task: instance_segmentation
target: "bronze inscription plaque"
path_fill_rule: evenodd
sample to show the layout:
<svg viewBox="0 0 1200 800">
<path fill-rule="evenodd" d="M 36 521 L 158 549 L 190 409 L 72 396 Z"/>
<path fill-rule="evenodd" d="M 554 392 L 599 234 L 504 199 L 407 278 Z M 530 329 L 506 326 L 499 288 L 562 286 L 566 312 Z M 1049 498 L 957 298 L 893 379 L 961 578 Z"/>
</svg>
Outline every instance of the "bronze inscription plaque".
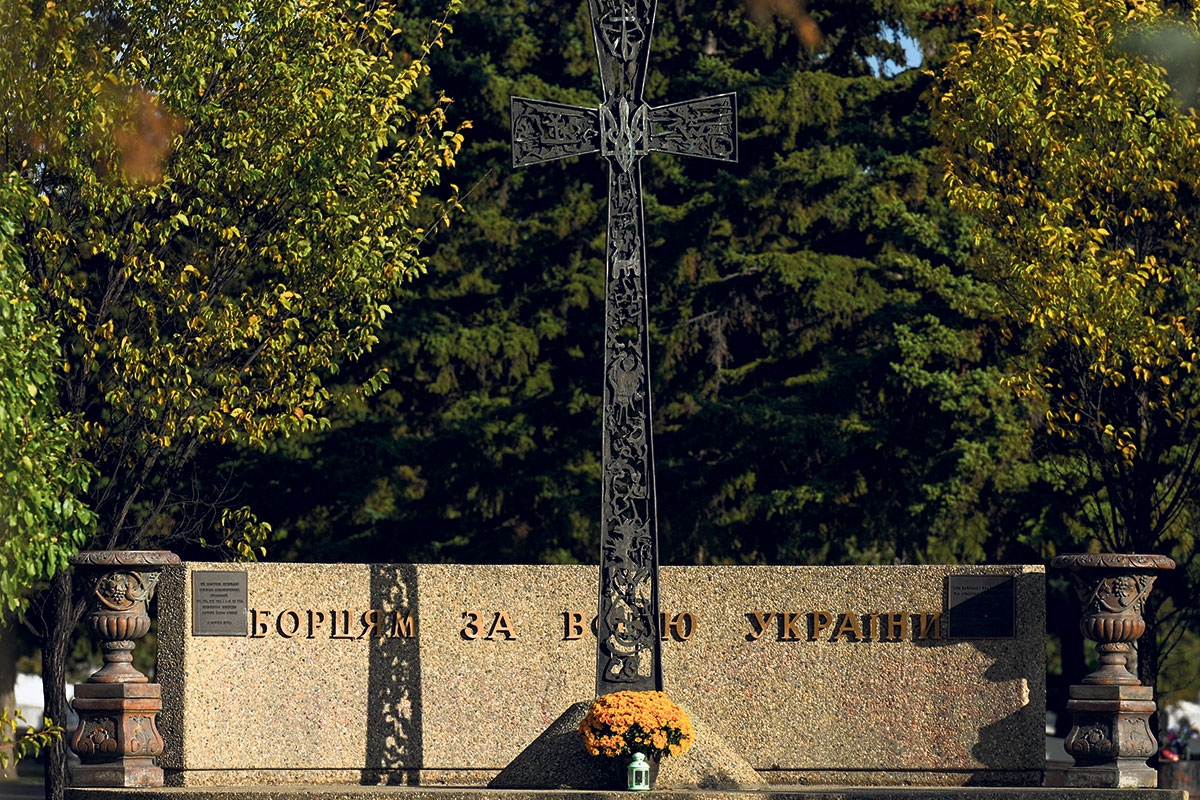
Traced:
<svg viewBox="0 0 1200 800">
<path fill-rule="evenodd" d="M 948 633 L 950 638 L 1011 638 L 1015 636 L 1015 593 L 1013 577 L 993 575 L 951 575 L 946 578 L 948 585 Z"/>
<path fill-rule="evenodd" d="M 247 619 L 247 573 L 243 571 L 197 571 L 193 573 L 192 612 L 193 636 L 233 636 L 244 637 L 248 634 Z"/>
</svg>

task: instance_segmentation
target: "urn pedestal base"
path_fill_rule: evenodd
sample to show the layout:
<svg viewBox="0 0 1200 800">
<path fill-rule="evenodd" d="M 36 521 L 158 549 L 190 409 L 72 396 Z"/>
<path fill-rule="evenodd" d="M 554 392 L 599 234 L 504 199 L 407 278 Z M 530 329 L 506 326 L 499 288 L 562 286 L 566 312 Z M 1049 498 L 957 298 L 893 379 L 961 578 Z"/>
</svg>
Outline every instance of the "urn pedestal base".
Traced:
<svg viewBox="0 0 1200 800">
<path fill-rule="evenodd" d="M 1156 751 L 1157 743 L 1150 731 L 1149 720 L 1156 710 L 1152 687 L 1120 685 L 1072 685 L 1067 706 L 1073 717 L 1074 724 L 1065 741 L 1066 751 L 1075 758 L 1075 766 L 1064 771 L 1064 781 L 1067 787 L 1125 788 L 1157 788 L 1157 772 L 1145 762 Z"/>
<path fill-rule="evenodd" d="M 152 625 L 147 608 L 164 567 L 181 564 L 177 555 L 166 551 L 87 551 L 71 557 L 77 583 L 84 588 L 89 603 L 86 623 L 101 645 L 105 664 L 83 684 L 76 686 L 73 706 L 81 721 L 69 739 L 70 748 L 80 757 L 81 765 L 70 770 L 74 787 L 162 787 L 164 778 L 163 770 L 155 765 L 154 758 L 163 752 L 164 743 L 155 720 L 162 709 L 161 686 L 152 683 L 132 665 L 135 640 L 145 635 Z"/>
<path fill-rule="evenodd" d="M 1082 607 L 1080 630 L 1086 638 L 1095 641 L 1100 667 L 1070 687 L 1067 707 L 1073 717 L 1073 726 L 1065 742 L 1066 751 L 1075 758 L 1075 766 L 1064 772 L 1064 783 L 1071 787 L 1120 788 L 1157 788 L 1157 773 L 1145 763 L 1157 750 L 1157 743 L 1150 731 L 1149 719 L 1157 711 L 1152 687 L 1143 686 L 1128 666 L 1136 641 L 1147 630 L 1144 615 L 1146 601 L 1159 571 L 1175 569 L 1175 562 L 1168 557 L 1154 554 L 1088 553 L 1060 555 L 1051 564 L 1068 571 Z"/>
<path fill-rule="evenodd" d="M 80 756 L 81 764 L 72 770 L 72 785 L 83 787 L 158 787 L 163 785 L 163 770 L 154 764 L 154 758 L 163 752 L 163 741 L 156 725 L 156 718 L 162 708 L 161 685 L 148 683 L 97 684 L 76 685 L 73 705 L 80 718 L 79 726 L 70 740 L 71 748 Z"/>
</svg>

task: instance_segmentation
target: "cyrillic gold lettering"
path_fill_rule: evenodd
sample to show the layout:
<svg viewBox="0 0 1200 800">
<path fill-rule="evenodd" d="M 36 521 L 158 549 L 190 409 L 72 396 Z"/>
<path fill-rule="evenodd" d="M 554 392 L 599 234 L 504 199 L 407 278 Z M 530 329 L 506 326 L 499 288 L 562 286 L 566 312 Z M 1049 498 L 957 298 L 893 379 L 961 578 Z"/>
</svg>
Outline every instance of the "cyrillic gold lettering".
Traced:
<svg viewBox="0 0 1200 800">
<path fill-rule="evenodd" d="M 879 626 L 877 638 L 881 641 L 902 641 L 908 638 L 908 615 L 902 612 L 886 612 L 877 615 Z"/>
<path fill-rule="evenodd" d="M 840 622 L 830 641 L 837 641 L 843 636 L 853 635 L 855 642 L 863 640 L 862 630 L 859 625 L 857 616 L 851 612 L 847 611 L 842 613 Z"/>
<path fill-rule="evenodd" d="M 801 612 L 779 612 L 780 628 L 780 640 L 787 641 L 795 641 L 800 639 L 801 635 L 796 626 L 802 616 Z"/>
<path fill-rule="evenodd" d="M 495 618 L 486 638 L 489 640 L 494 640 L 497 633 L 503 634 L 506 640 L 511 640 L 516 638 L 505 611 L 496 612 Z"/>
<path fill-rule="evenodd" d="M 815 641 L 821 634 L 833 624 L 834 619 L 832 614 L 827 611 L 816 611 L 809 614 L 809 630 L 808 641 Z"/>
<path fill-rule="evenodd" d="M 392 637 L 397 637 L 412 638 L 415 634 L 415 619 L 411 611 L 404 613 L 397 609 L 394 613 L 394 623 L 392 633 Z"/>
<path fill-rule="evenodd" d="M 941 612 L 916 614 L 919 620 L 918 635 L 918 640 L 925 640 L 930 639 L 941 640 L 940 627 Z"/>
<path fill-rule="evenodd" d="M 267 634 L 269 629 L 268 624 L 265 620 L 271 616 L 271 612 L 266 610 L 256 609 L 251 609 L 251 622 L 249 638 L 264 638 Z M 260 616 L 264 621 L 260 622 Z"/>
<path fill-rule="evenodd" d="M 479 638 L 481 632 L 478 624 L 481 620 L 482 616 L 480 612 L 472 611 L 464 611 L 462 615 L 466 622 L 460 634 L 465 640 L 475 640 Z"/>
<path fill-rule="evenodd" d="M 307 628 L 308 632 L 306 638 L 310 639 L 315 638 L 316 629 L 323 625 L 326 618 L 324 612 L 309 609 L 307 612 Z"/>
<path fill-rule="evenodd" d="M 351 613 L 349 609 L 339 610 L 330 610 L 331 635 L 330 639 L 352 639 L 356 637 L 350 632 L 350 625 Z M 339 613 L 341 616 L 341 633 L 338 632 L 339 624 Z"/>
<path fill-rule="evenodd" d="M 584 633 L 584 613 L 580 611 L 564 611 L 564 641 L 571 641 L 581 639 Z"/>
<path fill-rule="evenodd" d="M 373 637 L 377 637 L 381 636 L 380 623 L 380 616 L 381 612 L 377 609 L 370 609 L 363 612 L 360 619 L 362 627 L 362 632 L 356 637 L 360 639 L 369 635 Z"/>
<path fill-rule="evenodd" d="M 694 632 L 697 624 L 695 615 L 691 611 L 686 611 L 675 615 L 669 626 L 672 637 L 679 641 L 687 641 Z"/>
<path fill-rule="evenodd" d="M 771 621 L 775 615 L 774 612 L 751 611 L 747 615 L 755 628 L 746 637 L 747 641 L 756 641 L 762 637 Z"/>
<path fill-rule="evenodd" d="M 297 634 L 301 627 L 300 613 L 294 609 L 286 609 L 279 614 L 276 618 L 276 629 L 278 634 L 282 637 L 287 638 L 291 638 Z M 289 616 L 292 620 L 290 624 L 291 631 L 285 631 L 285 621 Z"/>
</svg>

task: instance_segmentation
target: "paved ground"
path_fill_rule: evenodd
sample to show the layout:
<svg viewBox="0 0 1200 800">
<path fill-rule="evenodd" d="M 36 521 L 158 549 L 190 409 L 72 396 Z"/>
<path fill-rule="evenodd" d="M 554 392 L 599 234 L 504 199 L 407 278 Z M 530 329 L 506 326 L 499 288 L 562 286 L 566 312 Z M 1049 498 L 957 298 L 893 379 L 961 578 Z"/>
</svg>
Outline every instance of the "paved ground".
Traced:
<svg viewBox="0 0 1200 800">
<path fill-rule="evenodd" d="M 624 791 L 542 790 L 496 790 L 481 788 L 339 785 L 257 785 L 253 786 L 178 787 L 126 789 L 75 788 L 67 790 L 67 800 L 629 800 L 632 793 Z M 1081 789 L 1005 787 L 897 787 L 771 786 L 751 791 L 715 791 L 655 789 L 647 800 L 1189 800 L 1188 792 L 1179 790 L 1139 789 Z"/>
<path fill-rule="evenodd" d="M 0 800 L 41 800 L 44 796 L 44 784 L 40 782 L 20 781 L 2 781 L 0 785 Z"/>
</svg>

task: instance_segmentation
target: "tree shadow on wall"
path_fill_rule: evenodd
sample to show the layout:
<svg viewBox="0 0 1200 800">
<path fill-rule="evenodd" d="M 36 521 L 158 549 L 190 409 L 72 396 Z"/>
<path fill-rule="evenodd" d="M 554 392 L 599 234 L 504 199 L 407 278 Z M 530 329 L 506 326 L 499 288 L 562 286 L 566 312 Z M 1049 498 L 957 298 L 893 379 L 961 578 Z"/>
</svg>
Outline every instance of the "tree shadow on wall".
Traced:
<svg viewBox="0 0 1200 800">
<path fill-rule="evenodd" d="M 1042 659 L 1033 659 L 1028 668 L 1029 675 L 1021 670 L 1021 660 L 1012 657 L 1013 648 L 1021 647 L 1016 639 L 996 638 L 971 639 L 971 644 L 981 652 L 995 659 L 983 676 L 992 684 L 1024 680 L 1028 694 L 1028 705 L 981 728 L 978 741 L 972 749 L 972 756 L 990 769 L 968 780 L 968 785 L 995 785 L 1040 786 L 1043 779 L 1045 752 L 1045 705 L 1046 683 L 1044 651 L 1045 617 L 1034 608 L 1022 609 L 1018 606 L 1016 610 L 1017 636 L 1021 635 L 1022 623 L 1038 628 L 1038 646 L 1043 648 Z M 1045 610 L 1045 575 L 1038 573 L 1022 573 L 1015 576 L 1015 598 L 1027 598 L 1030 603 L 1039 602 Z"/>
<path fill-rule="evenodd" d="M 371 608 L 383 610 L 381 622 L 385 625 L 384 635 L 372 638 L 369 657 L 366 760 L 361 783 L 368 785 L 419 785 L 423 757 L 421 677 L 417 624 L 419 619 L 417 573 L 415 565 L 370 565 Z M 405 630 L 392 613 L 401 617 L 409 616 L 412 628 Z"/>
<path fill-rule="evenodd" d="M 956 607 L 951 604 L 950 577 L 945 579 L 942 626 L 939 638 L 913 639 L 918 647 L 932 649 L 968 644 L 991 661 L 981 677 L 990 686 L 1008 684 L 1023 685 L 1024 703 L 1015 703 L 1011 713 L 979 728 L 975 742 L 969 742 L 971 758 L 983 768 L 966 769 L 965 786 L 1042 786 L 1045 762 L 1045 574 L 1023 572 L 1012 575 L 1012 584 L 996 587 L 998 594 L 1012 611 L 999 612 L 997 598 L 988 590 Z M 1030 651 L 1027 658 L 1020 657 L 1025 649 Z M 1002 577 L 988 574 L 977 578 Z M 961 577 L 976 577 L 968 572 Z M 964 683 L 960 690 L 970 691 Z"/>
</svg>

